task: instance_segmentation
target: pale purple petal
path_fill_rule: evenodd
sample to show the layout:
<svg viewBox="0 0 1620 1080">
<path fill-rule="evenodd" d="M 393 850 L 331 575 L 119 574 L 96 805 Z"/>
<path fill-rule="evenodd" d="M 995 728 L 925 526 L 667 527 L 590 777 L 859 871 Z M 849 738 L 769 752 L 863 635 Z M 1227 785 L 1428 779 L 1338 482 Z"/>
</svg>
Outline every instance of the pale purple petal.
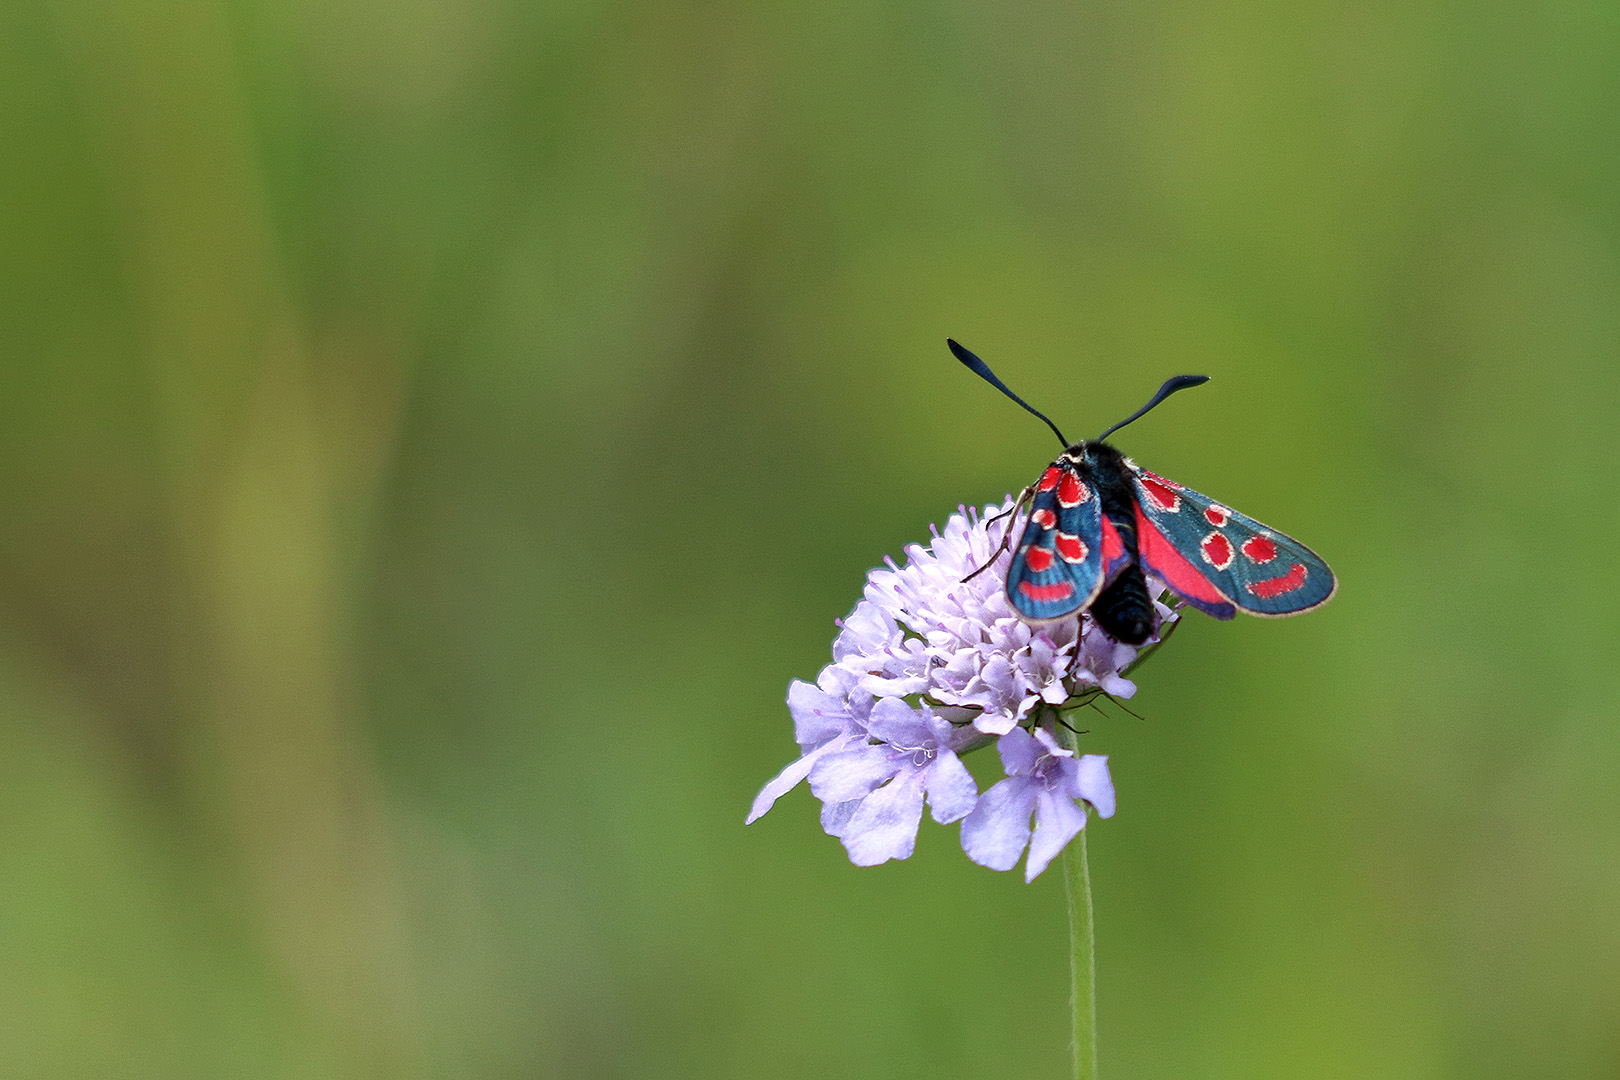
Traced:
<svg viewBox="0 0 1620 1080">
<path fill-rule="evenodd" d="M 1024 696 L 1024 687 L 1017 668 L 1009 657 L 997 655 L 990 658 L 984 665 L 978 679 L 968 685 L 965 704 L 979 704 L 987 708 L 1008 707 Z"/>
<path fill-rule="evenodd" d="M 926 772 L 925 788 L 933 819 L 940 824 L 948 824 L 961 819 L 972 811 L 978 798 L 977 783 L 955 753 L 947 750 L 941 752 Z"/>
<path fill-rule="evenodd" d="M 869 573 L 867 583 L 863 593 L 865 600 L 880 608 L 891 618 L 895 618 L 905 610 L 905 604 L 900 592 L 900 576 L 897 570 L 877 568 Z"/>
<path fill-rule="evenodd" d="M 972 704 L 958 700 L 961 693 L 977 680 L 986 659 L 980 651 L 972 648 L 956 648 L 951 642 L 950 635 L 940 634 L 938 643 L 930 646 L 938 661 L 929 673 L 931 689 L 929 695 L 937 700 L 953 704 Z"/>
<path fill-rule="evenodd" d="M 902 747 L 921 747 L 934 740 L 936 736 L 927 716 L 920 710 L 908 705 L 898 698 L 885 698 L 878 701 L 873 710 L 869 722 L 868 729 L 872 737 Z"/>
<path fill-rule="evenodd" d="M 1079 654 L 1076 658 L 1074 676 L 1081 683 L 1098 686 L 1114 697 L 1129 698 L 1134 694 L 1136 686 L 1118 674 L 1136 660 L 1137 648 L 1116 642 L 1093 623 L 1085 635 Z"/>
<path fill-rule="evenodd" d="M 832 739 L 813 749 L 785 767 L 779 774 L 765 785 L 755 799 L 745 823 L 750 824 L 769 810 L 780 797 L 795 786 L 811 772 L 824 756 L 841 752 L 853 742 L 857 743 L 866 737 L 859 732 Z"/>
<path fill-rule="evenodd" d="M 802 746 L 812 746 L 836 736 L 848 733 L 854 724 L 847 698 L 837 697 L 801 680 L 794 680 L 790 685 L 787 701 L 795 726 L 795 741 Z"/>
<path fill-rule="evenodd" d="M 826 666 L 817 677 L 817 686 L 821 691 L 839 698 L 849 698 L 857 686 L 860 677 L 858 672 L 852 672 L 835 664 Z M 866 699 L 871 695 L 861 695 Z"/>
<path fill-rule="evenodd" d="M 1072 623 L 1064 623 L 1065 627 L 1070 629 L 1069 640 L 1059 644 L 1045 631 L 1033 635 L 1027 648 L 1019 652 L 1016 659 L 1032 697 L 1053 705 L 1063 704 L 1070 695 L 1062 680 L 1073 663 L 1072 644 Z"/>
<path fill-rule="evenodd" d="M 974 861 L 999 870 L 1012 869 L 1027 843 L 1026 882 L 1038 875 L 1085 824 L 1086 808 L 1073 800 L 1081 796 L 1082 771 L 1072 752 L 1062 746 L 1051 731 L 1040 727 L 1032 734 L 1019 727 L 1001 738 L 997 744 L 1008 776 L 981 796 L 973 813 L 962 824 L 962 846 Z M 1101 798 L 1112 808 L 1112 786 L 1107 782 L 1106 759 L 1086 764 L 1084 790 Z M 1032 838 L 1028 820 L 1035 814 L 1036 825 Z"/>
<path fill-rule="evenodd" d="M 849 616 L 840 621 L 840 632 L 833 644 L 834 662 L 840 662 L 852 656 L 863 656 L 881 652 L 891 641 L 900 638 L 900 632 L 891 615 L 875 604 L 864 600 L 859 602 Z"/>
<path fill-rule="evenodd" d="M 903 639 L 897 634 L 894 640 L 882 649 L 867 656 L 847 658 L 840 663 L 844 666 L 860 669 L 859 683 L 866 692 L 877 697 L 902 696 L 925 693 L 930 686 L 929 671 L 935 661 L 922 641 L 913 638 Z"/>
<path fill-rule="evenodd" d="M 1036 807 L 1036 827 L 1030 841 L 1028 859 L 1026 863 L 1026 882 L 1033 881 L 1085 825 L 1086 810 L 1062 792 L 1043 790 L 1039 794 Z"/>
<path fill-rule="evenodd" d="M 905 859 L 912 854 L 923 808 L 923 788 L 917 772 L 904 772 L 886 786 L 870 794 L 862 801 L 840 836 L 852 862 L 859 866 L 877 865 L 892 859 Z"/>
<path fill-rule="evenodd" d="M 997 749 L 1002 761 L 1004 770 L 1008 776 L 1028 775 L 1033 771 L 1039 758 L 1048 752 L 1045 746 L 1023 728 L 1015 728 L 998 738 Z"/>
<path fill-rule="evenodd" d="M 1051 730 L 1043 727 L 1035 730 L 1031 737 L 1039 744 L 1041 755 L 1057 758 L 1068 758 L 1073 756 L 1073 752 L 1062 745 Z"/>
<path fill-rule="evenodd" d="M 973 725 L 986 734 L 1001 734 L 1013 727 L 1026 711 L 1026 684 L 1009 655 L 995 650 L 992 643 L 982 643 L 977 649 L 965 649 L 954 652 L 945 666 L 932 672 L 938 688 L 931 693 L 937 700 L 958 706 L 977 706 L 981 711 Z"/>
<path fill-rule="evenodd" d="M 810 756 L 806 755 L 791 763 L 761 789 L 753 803 L 744 824 L 751 824 L 769 810 L 779 798 L 805 778 L 816 761 Z"/>
<path fill-rule="evenodd" d="M 1087 754 L 1077 760 L 1073 791 L 1077 796 L 1084 799 L 1096 808 L 1099 818 L 1109 818 L 1115 813 L 1115 791 L 1107 764 L 1107 756 Z"/>
<path fill-rule="evenodd" d="M 986 735 L 995 736 L 1003 735 L 1017 728 L 1018 718 L 1015 714 L 1003 714 L 981 713 L 975 717 L 973 724 L 974 728 Z"/>
<path fill-rule="evenodd" d="M 904 674 L 893 677 L 881 674 L 868 674 L 861 677 L 860 685 L 867 692 L 877 697 L 902 697 L 910 695 L 926 693 L 930 686 L 925 674 Z"/>
<path fill-rule="evenodd" d="M 1099 683 L 1102 689 L 1110 695 L 1117 698 L 1128 699 L 1133 696 L 1137 688 L 1135 683 L 1116 674 L 1109 673 L 1102 676 Z"/>
<path fill-rule="evenodd" d="M 848 826 L 848 822 L 859 807 L 861 800 L 848 800 L 850 801 L 824 803 L 820 816 L 821 825 L 827 834 L 836 837 L 841 837 Z"/>
<path fill-rule="evenodd" d="M 1027 778 L 1010 777 L 995 784 L 980 796 L 974 809 L 961 823 L 961 841 L 963 849 L 972 861 L 998 871 L 1010 870 L 1016 865 L 1030 839 L 1030 820 L 1036 800 L 1037 783 Z"/>
<path fill-rule="evenodd" d="M 823 756 L 809 773 L 810 787 L 815 796 L 825 802 L 836 802 L 863 798 L 895 774 L 889 750 L 883 746 L 866 744 L 839 750 Z"/>
</svg>

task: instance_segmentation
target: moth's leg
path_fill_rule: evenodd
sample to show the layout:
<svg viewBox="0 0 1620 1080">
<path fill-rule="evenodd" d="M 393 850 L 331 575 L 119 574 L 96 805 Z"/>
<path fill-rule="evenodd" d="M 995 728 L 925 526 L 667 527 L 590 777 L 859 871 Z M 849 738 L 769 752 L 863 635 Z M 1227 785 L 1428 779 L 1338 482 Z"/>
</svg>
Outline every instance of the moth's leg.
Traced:
<svg viewBox="0 0 1620 1080">
<path fill-rule="evenodd" d="M 1002 553 L 1007 550 L 1010 543 L 1011 523 L 1009 522 L 1000 543 L 987 562 L 973 571 L 960 581 L 965 583 L 989 568 Z M 1034 487 L 1024 488 L 1011 507 L 987 520 L 986 527 L 1005 517 L 1014 516 L 1034 494 Z"/>
</svg>

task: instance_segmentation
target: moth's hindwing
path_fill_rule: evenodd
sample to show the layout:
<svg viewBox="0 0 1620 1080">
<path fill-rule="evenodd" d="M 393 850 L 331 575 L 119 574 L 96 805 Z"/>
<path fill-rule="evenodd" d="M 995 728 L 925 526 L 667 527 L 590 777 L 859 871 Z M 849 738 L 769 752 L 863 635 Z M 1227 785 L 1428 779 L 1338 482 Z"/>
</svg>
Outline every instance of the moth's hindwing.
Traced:
<svg viewBox="0 0 1620 1080">
<path fill-rule="evenodd" d="M 1014 553 L 1006 582 L 1008 599 L 1019 614 L 1029 621 L 1049 621 L 1069 616 L 1089 605 L 1104 585 L 1104 543 L 1101 506 L 1096 488 L 1067 459 L 1060 459 L 1047 469 L 1035 486 L 1029 517 Z"/>
<path fill-rule="evenodd" d="M 1258 616 L 1288 616 L 1312 610 L 1332 598 L 1337 583 L 1329 566 L 1311 550 L 1291 538 L 1190 489 L 1142 469 L 1133 470 L 1137 507 L 1139 555 L 1142 565 L 1190 603 L 1219 618 L 1232 618 L 1234 608 Z"/>
</svg>

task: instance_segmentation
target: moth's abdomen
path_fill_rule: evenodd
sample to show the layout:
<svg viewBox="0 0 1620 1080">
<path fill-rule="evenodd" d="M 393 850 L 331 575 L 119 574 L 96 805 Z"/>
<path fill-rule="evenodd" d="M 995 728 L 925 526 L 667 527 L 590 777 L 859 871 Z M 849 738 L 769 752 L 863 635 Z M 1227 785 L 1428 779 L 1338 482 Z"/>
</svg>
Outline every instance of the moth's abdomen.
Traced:
<svg viewBox="0 0 1620 1080">
<path fill-rule="evenodd" d="M 1090 607 L 1094 620 L 1116 641 L 1135 646 L 1145 642 L 1154 630 L 1154 611 L 1143 572 L 1138 562 L 1135 495 L 1123 459 L 1116 450 L 1102 443 L 1088 444 L 1094 480 L 1098 487 L 1105 515 L 1116 531 L 1129 562 L 1099 594 Z"/>
<path fill-rule="evenodd" d="M 1115 641 L 1134 646 L 1143 644 L 1154 631 L 1154 610 L 1140 566 L 1131 565 L 1118 575 L 1097 597 L 1089 609 L 1097 622 Z"/>
</svg>

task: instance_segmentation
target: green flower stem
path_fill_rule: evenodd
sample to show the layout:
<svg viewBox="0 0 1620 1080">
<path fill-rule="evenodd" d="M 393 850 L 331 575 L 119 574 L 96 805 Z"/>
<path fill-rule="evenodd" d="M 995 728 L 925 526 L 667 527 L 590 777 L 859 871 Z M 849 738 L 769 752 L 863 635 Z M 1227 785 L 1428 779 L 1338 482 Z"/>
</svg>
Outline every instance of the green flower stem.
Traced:
<svg viewBox="0 0 1620 1080">
<path fill-rule="evenodd" d="M 1072 962 L 1072 999 L 1074 1026 L 1075 1074 L 1078 1080 L 1095 1080 L 1097 1073 L 1094 934 L 1093 912 L 1086 849 L 1086 830 L 1082 829 L 1065 850 L 1063 858 L 1070 919 Z"/>
<path fill-rule="evenodd" d="M 1083 828 L 1065 849 L 1063 859 L 1071 935 L 1071 952 L 1072 1006 L 1074 1025 L 1075 1075 L 1078 1080 L 1094 1080 L 1097 1076 L 1097 1053 L 1095 987 L 1094 920 L 1086 848 L 1087 830 Z M 1072 728 L 1060 723 L 1057 727 L 1060 739 L 1068 749 L 1078 752 L 1078 739 Z M 1089 820 L 1090 808 L 1085 808 Z"/>
</svg>

